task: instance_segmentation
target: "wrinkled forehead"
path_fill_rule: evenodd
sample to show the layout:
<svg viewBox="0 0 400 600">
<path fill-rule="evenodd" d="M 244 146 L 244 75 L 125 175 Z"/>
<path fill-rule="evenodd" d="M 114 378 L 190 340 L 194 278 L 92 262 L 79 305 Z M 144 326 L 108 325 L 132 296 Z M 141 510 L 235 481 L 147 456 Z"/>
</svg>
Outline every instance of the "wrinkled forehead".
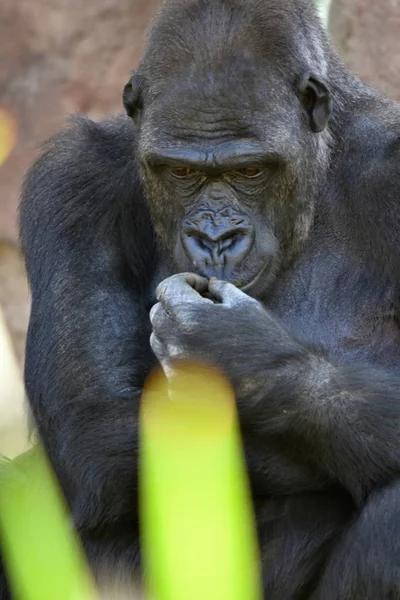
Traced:
<svg viewBox="0 0 400 600">
<path fill-rule="evenodd" d="M 268 145 L 294 150 L 294 144 L 299 135 L 300 119 L 300 105 L 295 93 L 295 86 L 277 72 L 269 71 L 260 72 L 252 66 L 247 69 L 245 64 L 236 64 L 225 70 L 215 69 L 206 72 L 193 69 L 182 76 L 165 80 L 162 89 L 145 108 L 141 129 L 147 145 L 163 143 L 169 140 L 174 143 L 180 140 L 192 138 L 206 142 L 231 138 L 239 138 L 260 141 L 268 140 Z"/>
</svg>

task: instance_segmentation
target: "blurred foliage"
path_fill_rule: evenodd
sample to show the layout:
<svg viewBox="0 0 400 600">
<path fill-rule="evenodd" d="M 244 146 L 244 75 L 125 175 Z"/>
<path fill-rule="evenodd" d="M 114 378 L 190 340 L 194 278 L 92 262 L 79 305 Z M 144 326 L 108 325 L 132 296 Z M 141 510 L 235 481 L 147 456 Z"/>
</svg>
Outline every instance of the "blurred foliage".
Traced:
<svg viewBox="0 0 400 600">
<path fill-rule="evenodd" d="M 219 600 L 224 597 L 233 600 L 262 600 L 261 574 L 256 529 L 233 392 L 227 380 L 215 370 L 192 364 L 180 364 L 171 382 L 159 369 L 146 382 L 141 404 L 140 469 L 140 516 L 147 589 L 154 600 Z M 43 450 L 38 446 L 13 460 L 4 460 L 0 465 L 0 550 L 15 600 L 98 600 L 97 594 L 80 543 L 72 525 L 69 512 L 55 476 Z"/>
<path fill-rule="evenodd" d="M 2 555 L 14 596 L 18 600 L 92 600 L 96 598 L 93 582 L 86 566 L 86 561 L 77 538 L 70 524 L 68 512 L 57 482 L 43 451 L 38 447 L 14 460 L 4 462 L 0 467 L 0 526 Z"/>
<path fill-rule="evenodd" d="M 332 0 L 315 0 L 316 3 L 323 21 L 325 25 L 327 25 L 329 12 L 331 1 Z"/>
<path fill-rule="evenodd" d="M 148 380 L 142 397 L 141 412 L 141 469 L 140 474 L 142 539 L 148 596 L 158 600 L 262 600 L 261 573 L 255 523 L 239 428 L 234 392 L 227 380 L 214 369 L 191 363 L 181 363 L 171 379 L 167 379 L 159 369 Z"/>
</svg>

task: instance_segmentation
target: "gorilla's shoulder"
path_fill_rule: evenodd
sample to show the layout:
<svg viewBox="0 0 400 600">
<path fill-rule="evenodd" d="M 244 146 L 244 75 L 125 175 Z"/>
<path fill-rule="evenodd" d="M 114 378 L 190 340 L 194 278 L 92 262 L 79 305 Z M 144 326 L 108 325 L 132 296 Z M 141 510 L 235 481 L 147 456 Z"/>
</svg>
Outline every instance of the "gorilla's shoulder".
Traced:
<svg viewBox="0 0 400 600">
<path fill-rule="evenodd" d="M 27 229 L 55 231 L 54 226 L 59 224 L 58 230 L 90 223 L 94 225 L 104 216 L 109 222 L 121 203 L 140 201 L 141 191 L 135 155 L 135 130 L 132 121 L 123 115 L 118 115 L 100 122 L 80 117 L 72 117 L 65 128 L 47 141 L 39 158 L 27 173 L 22 189 L 20 211 L 21 236 L 25 238 Z"/>
<path fill-rule="evenodd" d="M 379 99 L 374 103 L 369 111 L 361 111 L 355 115 L 348 127 L 346 133 L 347 145 L 349 150 L 353 157 L 362 159 L 364 167 L 368 166 L 379 165 L 399 156 L 398 153 L 400 149 L 400 104 Z"/>
<path fill-rule="evenodd" d="M 379 189 L 379 196 L 385 195 L 389 189 L 400 188 L 400 106 L 378 99 L 369 110 L 363 110 L 355 113 L 351 121 L 347 124 L 340 141 L 340 158 L 339 165 L 342 175 L 341 184 L 353 190 L 355 197 L 359 197 L 362 189 L 369 194 L 374 190 L 374 195 Z"/>
<path fill-rule="evenodd" d="M 118 169 L 134 164 L 134 152 L 136 133 L 132 120 L 121 113 L 102 121 L 97 122 L 86 117 L 72 116 L 63 130 L 45 142 L 43 149 L 45 156 L 51 156 L 54 161 L 62 163 L 66 161 L 76 163 L 83 161 L 82 167 L 90 170 L 94 163 L 100 167 L 105 166 L 109 169 Z"/>
</svg>

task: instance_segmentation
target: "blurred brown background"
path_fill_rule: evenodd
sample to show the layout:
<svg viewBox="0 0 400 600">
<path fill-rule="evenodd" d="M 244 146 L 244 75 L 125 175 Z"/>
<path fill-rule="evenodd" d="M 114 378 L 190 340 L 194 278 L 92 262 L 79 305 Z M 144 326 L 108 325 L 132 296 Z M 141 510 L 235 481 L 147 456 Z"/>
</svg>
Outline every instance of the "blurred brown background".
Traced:
<svg viewBox="0 0 400 600">
<path fill-rule="evenodd" d="M 17 248 L 17 232 L 16 213 L 21 179 L 35 156 L 39 144 L 62 126 L 68 113 L 84 113 L 98 120 L 111 112 L 121 111 L 122 88 L 139 58 L 142 46 L 143 32 L 158 3 L 153 0 L 0 0 L 0 107 L 14 115 L 17 125 L 17 144 L 6 162 L 0 169 L 0 299 L 13 339 L 20 364 L 23 358 L 24 339 L 28 316 L 28 293 L 23 270 Z"/>
<path fill-rule="evenodd" d="M 141 53 L 144 30 L 159 1 L 157 0 L 0 0 L 0 110 L 4 110 L 15 119 L 17 126 L 17 142 L 9 157 L 0 169 L 0 301 L 19 365 L 23 362 L 24 343 L 29 311 L 29 295 L 17 244 L 16 212 L 21 178 L 35 156 L 39 143 L 61 127 L 69 113 L 84 113 L 97 120 L 110 113 L 121 110 L 121 91 Z M 390 96 L 400 100 L 400 0 L 333 0 L 329 16 L 329 27 L 334 41 L 348 65 L 363 78 Z"/>
</svg>

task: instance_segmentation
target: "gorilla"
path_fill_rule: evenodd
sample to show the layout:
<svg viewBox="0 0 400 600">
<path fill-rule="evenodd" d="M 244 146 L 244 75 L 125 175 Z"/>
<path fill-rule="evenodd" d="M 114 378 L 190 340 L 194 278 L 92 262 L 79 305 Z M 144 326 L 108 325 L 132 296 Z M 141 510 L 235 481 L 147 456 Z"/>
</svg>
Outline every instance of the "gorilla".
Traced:
<svg viewBox="0 0 400 600">
<path fill-rule="evenodd" d="M 181 359 L 210 364 L 224 372 L 235 390 L 260 541 L 264 594 L 268 600 L 387 600 L 400 598 L 400 108 L 363 83 L 342 64 L 326 37 L 311 0 L 164 0 L 149 30 L 143 58 L 122 93 L 126 113 L 98 122 L 79 117 L 50 141 L 24 181 L 20 216 L 21 237 L 32 294 L 25 377 L 27 392 L 39 433 L 57 474 L 94 573 L 106 568 L 120 578 L 140 569 L 140 541 L 137 510 L 138 411 L 144 380 L 157 363 L 168 376 Z"/>
</svg>

